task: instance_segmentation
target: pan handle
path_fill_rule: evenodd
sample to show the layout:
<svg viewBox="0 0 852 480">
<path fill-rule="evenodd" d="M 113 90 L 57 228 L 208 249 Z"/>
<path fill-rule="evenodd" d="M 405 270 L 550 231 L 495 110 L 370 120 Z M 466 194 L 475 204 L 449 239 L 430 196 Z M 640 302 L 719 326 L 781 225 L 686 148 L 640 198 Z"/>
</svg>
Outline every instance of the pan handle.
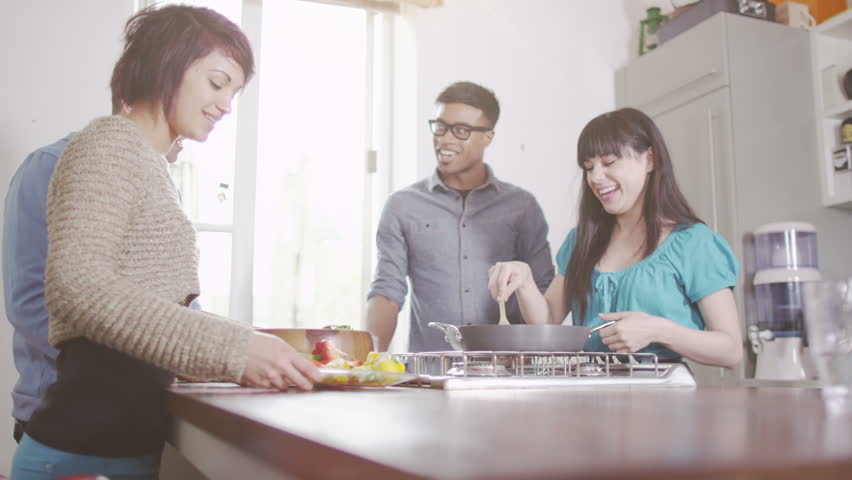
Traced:
<svg viewBox="0 0 852 480">
<path fill-rule="evenodd" d="M 435 322 L 429 322 L 427 326 L 435 328 L 444 333 L 446 341 L 457 351 L 463 351 L 464 349 L 462 345 L 462 335 L 456 326 L 450 324 Z"/>
<path fill-rule="evenodd" d="M 610 321 L 602 324 L 593 328 L 590 330 L 589 335 L 597 331 L 612 325 L 616 323 L 616 321 Z"/>
</svg>

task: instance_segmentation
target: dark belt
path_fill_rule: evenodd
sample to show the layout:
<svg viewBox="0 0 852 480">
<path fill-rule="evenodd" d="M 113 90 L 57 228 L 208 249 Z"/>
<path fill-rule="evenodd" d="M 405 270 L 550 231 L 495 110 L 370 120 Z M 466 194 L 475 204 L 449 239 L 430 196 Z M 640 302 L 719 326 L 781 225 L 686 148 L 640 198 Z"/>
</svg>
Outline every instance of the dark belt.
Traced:
<svg viewBox="0 0 852 480">
<path fill-rule="evenodd" d="M 25 431 L 26 426 L 28 422 L 23 422 L 19 420 L 15 419 L 14 427 L 13 432 L 13 436 L 16 442 L 19 443 Z"/>
</svg>

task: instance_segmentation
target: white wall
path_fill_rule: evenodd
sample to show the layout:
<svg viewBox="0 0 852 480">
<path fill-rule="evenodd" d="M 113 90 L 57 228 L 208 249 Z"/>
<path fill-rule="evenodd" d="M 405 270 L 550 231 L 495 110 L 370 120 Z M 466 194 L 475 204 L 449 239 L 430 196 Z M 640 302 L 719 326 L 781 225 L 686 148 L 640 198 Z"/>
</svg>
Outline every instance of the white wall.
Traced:
<svg viewBox="0 0 852 480">
<path fill-rule="evenodd" d="M 70 131 L 80 129 L 93 117 L 110 113 L 109 81 L 112 68 L 120 53 L 123 24 L 133 10 L 133 0 L 86 0 L 71 2 L 64 0 L 14 0 L 0 3 L 0 63 L 3 67 L 0 79 L 0 196 L 5 197 L 9 181 L 18 165 L 30 151 L 59 139 Z M 15 444 L 12 438 L 11 401 L 10 393 L 17 376 L 12 361 L 11 326 L 3 319 L 0 323 L 0 447 L 0 475 L 8 473 Z"/>
<path fill-rule="evenodd" d="M 449 84 L 463 79 L 476 82 L 494 90 L 502 107 L 494 140 L 485 153 L 485 161 L 492 165 L 498 177 L 527 189 L 538 198 L 550 226 L 549 238 L 554 255 L 569 231 L 576 224 L 580 171 L 576 166 L 576 141 L 584 125 L 595 116 L 615 108 L 614 71 L 629 59 L 636 56 L 639 19 L 643 17 L 645 7 L 655 5 L 667 7 L 668 1 L 628 0 L 446 0 L 444 7 L 418 11 L 414 21 L 417 42 L 418 94 L 418 177 L 430 175 L 434 169 L 435 159 L 426 120 L 435 117 L 434 98 Z"/>
</svg>

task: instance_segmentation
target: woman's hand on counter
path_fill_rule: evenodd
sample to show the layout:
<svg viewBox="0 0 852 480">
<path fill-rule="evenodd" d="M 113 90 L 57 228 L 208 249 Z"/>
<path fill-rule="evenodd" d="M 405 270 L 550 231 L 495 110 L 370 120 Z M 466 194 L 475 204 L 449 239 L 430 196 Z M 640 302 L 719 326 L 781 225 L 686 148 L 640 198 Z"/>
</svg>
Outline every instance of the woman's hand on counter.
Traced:
<svg viewBox="0 0 852 480">
<path fill-rule="evenodd" d="M 259 332 L 254 332 L 249 340 L 248 353 L 244 373 L 239 383 L 246 386 L 287 390 L 292 383 L 304 390 L 311 390 L 314 383 L 320 381 L 321 375 L 317 367 L 308 359 L 303 356 L 291 346 L 276 336 Z"/>
</svg>

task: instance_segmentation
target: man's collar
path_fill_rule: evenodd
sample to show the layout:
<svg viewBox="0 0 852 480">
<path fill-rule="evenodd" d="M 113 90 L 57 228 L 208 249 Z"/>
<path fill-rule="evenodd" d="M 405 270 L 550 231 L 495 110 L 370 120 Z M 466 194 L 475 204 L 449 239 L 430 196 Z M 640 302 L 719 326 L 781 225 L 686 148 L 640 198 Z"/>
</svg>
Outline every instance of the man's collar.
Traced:
<svg viewBox="0 0 852 480">
<path fill-rule="evenodd" d="M 491 167 L 487 163 L 484 164 L 486 171 L 486 178 L 483 184 L 473 189 L 474 190 L 478 190 L 488 188 L 489 186 L 498 191 L 500 190 L 500 183 L 494 175 Z M 443 191 L 451 190 L 442 180 L 436 168 L 429 180 L 428 185 L 428 191 L 434 191 L 437 187 Z"/>
</svg>

